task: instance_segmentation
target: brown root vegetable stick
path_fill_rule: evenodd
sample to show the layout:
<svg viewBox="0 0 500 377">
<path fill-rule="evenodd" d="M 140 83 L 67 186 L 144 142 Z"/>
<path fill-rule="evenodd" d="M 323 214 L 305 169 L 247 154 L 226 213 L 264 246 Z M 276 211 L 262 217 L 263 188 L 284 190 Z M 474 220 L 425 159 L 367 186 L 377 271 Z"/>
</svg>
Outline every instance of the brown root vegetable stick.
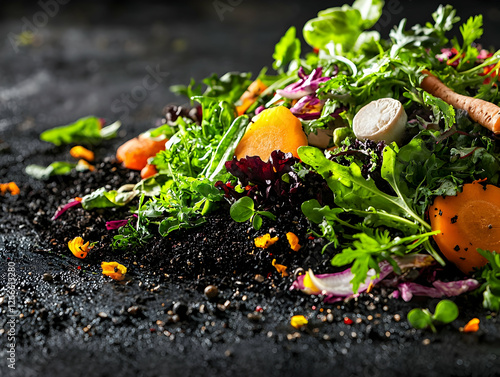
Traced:
<svg viewBox="0 0 500 377">
<path fill-rule="evenodd" d="M 427 75 L 423 80 L 420 87 L 430 94 L 443 100 L 454 107 L 459 109 L 466 110 L 471 119 L 490 130 L 496 134 L 500 134 L 500 107 L 490 102 L 459 94 L 449 88 L 435 76 L 425 69 L 421 72 Z"/>
</svg>

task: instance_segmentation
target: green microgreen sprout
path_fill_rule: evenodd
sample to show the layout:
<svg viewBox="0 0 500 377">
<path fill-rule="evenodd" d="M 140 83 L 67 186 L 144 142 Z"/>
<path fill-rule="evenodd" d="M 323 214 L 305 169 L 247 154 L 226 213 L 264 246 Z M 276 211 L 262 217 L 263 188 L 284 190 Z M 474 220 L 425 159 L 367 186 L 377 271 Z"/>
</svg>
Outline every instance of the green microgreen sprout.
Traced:
<svg viewBox="0 0 500 377">
<path fill-rule="evenodd" d="M 255 205 L 253 199 L 249 197 L 245 196 L 233 203 L 230 209 L 230 215 L 233 220 L 237 222 L 244 222 L 250 220 L 251 223 L 255 230 L 259 230 L 261 228 L 263 220 L 262 219 L 262 215 L 272 220 L 276 219 L 275 215 L 268 211 L 261 211 L 255 210 Z"/>
<path fill-rule="evenodd" d="M 435 325 L 452 323 L 458 316 L 459 312 L 457 305 L 453 302 L 449 300 L 442 300 L 437 304 L 434 315 L 427 309 L 415 308 L 408 313 L 407 319 L 412 326 L 417 329 L 423 329 L 430 328 L 434 333 L 437 332 Z"/>
</svg>

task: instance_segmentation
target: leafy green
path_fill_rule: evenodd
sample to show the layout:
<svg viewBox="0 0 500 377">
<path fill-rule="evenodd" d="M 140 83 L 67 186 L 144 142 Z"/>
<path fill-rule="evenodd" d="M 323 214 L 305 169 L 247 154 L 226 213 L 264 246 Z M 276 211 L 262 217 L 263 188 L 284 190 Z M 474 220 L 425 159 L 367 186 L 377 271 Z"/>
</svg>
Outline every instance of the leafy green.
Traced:
<svg viewBox="0 0 500 377">
<path fill-rule="evenodd" d="M 362 29 L 369 29 L 377 23 L 381 16 L 383 11 L 384 1 L 382 0 L 357 0 L 353 2 L 352 8 L 356 9 L 360 12 L 362 21 L 361 25 L 360 25 Z"/>
<path fill-rule="evenodd" d="M 434 315 L 427 309 L 422 309 L 416 308 L 411 310 L 408 314 L 407 319 L 414 328 L 421 329 L 430 328 L 433 332 L 437 332 L 436 327 L 437 324 L 447 324 L 453 322 L 458 317 L 459 313 L 457 305 L 453 302 L 449 300 L 442 300 L 437 304 Z"/>
<path fill-rule="evenodd" d="M 226 101 L 230 103 L 233 103 L 240 98 L 252 81 L 250 79 L 251 73 L 228 72 L 219 78 L 216 74 L 204 79 L 203 83 L 207 85 L 207 89 L 203 94 L 204 97 L 209 97 L 216 98 L 218 102 L 222 101 Z"/>
<path fill-rule="evenodd" d="M 456 10 L 450 5 L 443 6 L 441 4 L 436 11 L 432 14 L 435 24 L 428 23 L 424 26 L 416 25 L 409 31 L 405 30 L 407 19 L 401 20 L 400 24 L 390 32 L 390 37 L 393 42 L 390 53 L 391 57 L 395 57 L 404 50 L 414 49 L 416 53 L 420 52 L 425 58 L 428 54 L 424 49 L 431 49 L 434 53 L 438 53 L 442 46 L 446 44 L 448 40 L 444 34 L 452 29 L 454 24 L 458 22 L 460 18 L 456 16 Z"/>
<path fill-rule="evenodd" d="M 479 16 L 470 17 L 465 24 L 461 25 L 460 30 L 463 40 L 462 51 L 466 49 L 466 47 L 470 46 L 474 41 L 482 36 L 483 32 L 482 25 L 483 27 L 483 19 L 482 15 L 477 15 Z"/>
<path fill-rule="evenodd" d="M 125 226 L 119 228 L 118 233 L 113 240 L 113 249 L 124 249 L 132 247 L 139 247 L 145 245 L 153 236 L 149 230 L 150 221 L 144 212 L 139 211 L 137 217 L 135 227 L 130 220 Z M 139 204 L 139 208 L 141 208 L 144 201 L 144 194 L 140 196 Z"/>
<path fill-rule="evenodd" d="M 352 263 L 351 271 L 354 276 L 351 282 L 353 288 L 353 292 L 357 292 L 358 288 L 366 279 L 368 270 L 372 268 L 379 273 L 379 263 L 383 261 L 388 261 L 399 274 L 400 270 L 393 256 L 402 256 L 413 251 L 423 244 L 430 237 L 438 232 L 431 232 L 400 238 L 392 238 L 390 232 L 387 230 L 382 231 L 378 229 L 365 228 L 364 232 L 353 235 L 352 247 L 345 248 L 332 259 L 332 265 L 339 266 L 347 265 Z"/>
<path fill-rule="evenodd" d="M 320 48 L 325 48 L 329 43 L 333 43 L 333 50 L 338 54 L 349 51 L 356 45 L 356 42 L 364 30 L 368 29 L 376 23 L 382 14 L 382 10 L 384 2 L 381 0 L 356 0 L 352 7 L 346 4 L 341 7 L 335 7 L 324 10 L 318 13 L 318 17 L 310 20 L 305 25 L 303 31 L 304 39 L 310 46 Z"/>
<path fill-rule="evenodd" d="M 482 269 L 481 277 L 484 281 L 484 282 L 480 289 L 483 293 L 483 307 L 490 310 L 498 312 L 500 309 L 500 253 L 495 251 L 490 252 L 479 248 L 476 251 L 490 262 Z"/>
<path fill-rule="evenodd" d="M 201 84 L 198 83 L 197 84 L 193 77 L 190 81 L 189 85 L 173 85 L 170 87 L 170 91 L 178 95 L 182 95 L 185 96 L 190 99 L 196 96 L 201 96 L 202 94 Z M 191 101 L 191 105 L 193 103 L 192 99 Z"/>
<path fill-rule="evenodd" d="M 273 69 L 282 71 L 286 65 L 293 61 L 296 61 L 300 59 L 301 48 L 300 41 L 296 36 L 296 28 L 292 26 L 287 31 L 285 34 L 275 46 L 275 50 L 273 54 L 274 61 L 273 65 Z"/>
<path fill-rule="evenodd" d="M 314 147 L 299 147 L 298 153 L 303 162 L 312 167 L 314 171 L 323 176 L 326 180 L 330 188 L 335 194 L 335 203 L 339 206 L 346 209 L 362 211 L 366 211 L 372 208 L 397 216 L 401 217 L 401 221 L 406 222 L 403 218 L 404 216 L 417 221 L 422 224 L 428 229 L 430 229 L 429 225 L 411 210 L 402 196 L 393 196 L 385 193 L 378 189 L 372 179 L 366 179 L 362 176 L 360 168 L 357 164 L 353 163 L 347 167 L 327 159 L 321 151 Z M 393 187 L 398 188 L 392 174 L 394 153 L 391 148 L 387 148 L 388 163 L 384 158 L 384 164 L 383 171 Z"/>
<path fill-rule="evenodd" d="M 220 77 L 216 73 L 202 80 L 206 87 L 204 91 L 202 91 L 201 84 L 197 84 L 192 78 L 189 85 L 175 85 L 170 87 L 170 89 L 173 93 L 186 96 L 190 99 L 192 103 L 202 97 L 208 97 L 216 99 L 217 102 L 224 101 L 234 103 L 243 93 L 247 88 L 251 82 L 250 78 L 251 74 L 249 73 L 229 72 Z"/>
<path fill-rule="evenodd" d="M 96 208 L 103 208 L 123 206 L 130 202 L 133 198 L 137 196 L 138 193 L 139 192 L 133 189 L 129 190 L 131 188 L 126 185 L 123 189 L 107 191 L 104 187 L 97 190 L 90 194 L 86 195 L 82 198 L 81 204 L 84 209 L 88 210 Z"/>
<path fill-rule="evenodd" d="M 250 220 L 254 229 L 259 230 L 262 224 L 262 216 L 268 217 L 272 220 L 276 220 L 276 216 L 267 211 L 261 211 L 255 210 L 255 205 L 253 199 L 247 196 L 244 196 L 231 205 L 230 211 L 230 215 L 233 220 L 237 222 L 244 222 Z"/>
<path fill-rule="evenodd" d="M 441 99 L 434 96 L 422 90 L 423 104 L 432 108 L 435 123 L 439 125 L 440 119 L 444 119 L 445 129 L 449 129 L 456 123 L 455 114 L 455 110 L 452 105 L 450 105 Z"/>
<path fill-rule="evenodd" d="M 72 170 L 76 168 L 77 164 L 67 162 L 57 161 L 52 163 L 46 167 L 34 164 L 27 166 L 25 170 L 27 174 L 36 179 L 45 180 L 52 176 L 63 175 L 69 174 Z"/>
<path fill-rule="evenodd" d="M 473 46 L 473 42 L 481 37 L 483 33 L 483 20 L 482 15 L 478 15 L 469 18 L 466 23 L 462 24 L 460 27 L 460 31 L 463 41 L 462 45 L 460 46 L 456 38 L 453 39 L 453 45 L 458 51 L 457 55 L 449 62 L 451 63 L 460 58 L 460 61 L 458 65 L 458 69 L 461 69 L 464 65 L 473 66 L 469 63 L 475 60 L 479 53 L 479 52 L 475 46 Z"/>
<path fill-rule="evenodd" d="M 96 117 L 86 117 L 78 120 L 74 123 L 64 126 L 54 128 L 44 131 L 40 136 L 41 140 L 53 143 L 57 146 L 64 144 L 77 143 L 87 143 L 92 144 L 100 141 L 104 139 L 108 139 L 116 137 L 116 132 L 121 125 L 119 121 L 101 129 L 101 120 Z"/>
<path fill-rule="evenodd" d="M 250 197 L 246 197 L 246 196 L 241 198 L 232 205 L 230 211 L 230 215 L 233 220 L 237 222 L 244 222 L 249 220 L 253 216 L 255 212 L 254 207 L 254 202 Z"/>
<path fill-rule="evenodd" d="M 367 271 L 371 268 L 378 269 L 378 262 L 385 260 L 395 264 L 388 251 L 394 246 L 404 246 L 402 253 L 410 253 L 418 246 L 422 245 L 438 262 L 445 263 L 430 245 L 429 239 L 434 233 L 430 231 L 430 226 L 413 208 L 412 203 L 404 193 L 409 191 L 401 188 L 399 176 L 402 169 L 397 159 L 398 146 L 392 145 L 384 148 L 381 176 L 392 188 L 396 196 L 388 194 L 380 190 L 372 179 L 363 177 L 360 167 L 353 161 L 348 167 L 327 159 L 319 149 L 312 147 L 299 147 L 298 153 L 301 160 L 324 178 L 335 195 L 334 201 L 343 211 L 320 208 L 319 203 L 312 201 L 306 202 L 302 207 L 304 214 L 316 223 L 321 223 L 324 237 L 328 233 L 328 240 L 338 246 L 337 235 L 347 226 L 362 232 L 352 236 L 356 241 L 352 242 L 353 247 L 346 248 L 332 260 L 332 264 L 339 265 L 353 263 L 353 284 L 356 289 L 366 278 Z M 402 230 L 411 236 L 391 240 L 390 233 L 377 230 L 381 226 Z M 353 221 L 339 220 L 342 213 L 354 216 Z M 354 218 L 365 218 L 359 225 L 351 225 L 361 221 Z"/>
<path fill-rule="evenodd" d="M 322 207 L 316 199 L 312 199 L 302 203 L 301 208 L 302 212 L 308 219 L 317 224 L 322 232 L 320 234 L 313 232 L 317 237 L 324 238 L 330 242 L 324 248 L 332 244 L 336 249 L 340 245 L 339 236 L 344 232 L 344 227 L 351 228 L 351 227 L 357 230 L 361 230 L 361 227 L 357 225 L 351 225 L 350 223 L 340 219 L 340 215 L 346 212 L 341 208 L 331 208 L 327 206 Z"/>
</svg>

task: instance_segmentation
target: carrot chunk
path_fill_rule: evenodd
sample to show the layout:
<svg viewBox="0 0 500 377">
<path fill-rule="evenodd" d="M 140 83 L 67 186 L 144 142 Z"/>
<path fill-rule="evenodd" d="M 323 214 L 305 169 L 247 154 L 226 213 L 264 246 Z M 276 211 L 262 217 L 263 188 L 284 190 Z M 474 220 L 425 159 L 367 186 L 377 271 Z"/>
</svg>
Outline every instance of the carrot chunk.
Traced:
<svg viewBox="0 0 500 377">
<path fill-rule="evenodd" d="M 157 140 L 153 139 L 141 134 L 137 137 L 130 140 L 125 143 L 118 148 L 116 155 L 118 162 L 123 162 L 123 165 L 127 168 L 135 170 L 142 170 L 147 164 L 148 158 L 155 156 L 159 151 L 164 150 L 167 139 Z"/>
<path fill-rule="evenodd" d="M 237 146 L 235 151 L 235 155 L 237 159 L 254 156 L 258 156 L 264 161 L 268 161 L 273 150 L 280 150 L 286 153 L 291 153 L 298 158 L 297 150 L 300 146 L 304 146 L 308 145 L 307 137 L 304 132 L 300 120 L 293 115 L 289 109 L 283 106 L 278 106 L 262 111 L 256 118 L 255 123 L 251 124 Z"/>
<path fill-rule="evenodd" d="M 429 210 L 431 226 L 433 230 L 440 230 L 440 233 L 433 237 L 445 257 L 465 273 L 471 273 L 474 268 L 478 268 L 486 264 L 487 260 L 476 251 L 477 248 L 492 251 L 500 252 L 500 188 L 493 185 L 482 185 L 477 182 L 463 185 L 463 191 L 455 196 L 441 196 L 436 198 Z"/>
<path fill-rule="evenodd" d="M 149 164 L 147 164 L 141 171 L 141 177 L 142 179 L 146 179 L 151 177 L 158 173 L 158 172 L 155 165 Z"/>
<path fill-rule="evenodd" d="M 454 107 L 459 109 L 466 110 L 472 120 L 482 125 L 496 134 L 500 134 L 500 107 L 490 102 L 456 93 L 439 80 L 436 76 L 425 70 L 422 72 L 427 75 L 423 80 L 420 87 L 429 93 L 443 100 Z"/>
<path fill-rule="evenodd" d="M 244 114 L 251 105 L 256 101 L 258 97 L 267 87 L 259 78 L 249 85 L 247 89 L 240 98 L 241 105 L 236 107 L 238 115 Z"/>
</svg>

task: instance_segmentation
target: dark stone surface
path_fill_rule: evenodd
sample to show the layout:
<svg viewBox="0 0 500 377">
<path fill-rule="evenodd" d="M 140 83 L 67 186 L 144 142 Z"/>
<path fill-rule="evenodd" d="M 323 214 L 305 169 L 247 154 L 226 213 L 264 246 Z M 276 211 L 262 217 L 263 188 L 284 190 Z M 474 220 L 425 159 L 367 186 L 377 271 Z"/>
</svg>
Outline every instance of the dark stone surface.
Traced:
<svg viewBox="0 0 500 377">
<path fill-rule="evenodd" d="M 283 293 L 254 295 L 248 303 L 226 286 L 218 286 L 217 302 L 213 302 L 181 280 L 175 283 L 162 281 L 153 269 L 135 268 L 132 284 L 111 284 L 100 276 L 97 262 L 86 271 L 79 270 L 73 260 L 39 250 L 43 243 L 31 226 L 33 215 L 28 212 L 9 212 L 9 208 L 20 208 L 16 198 L 0 197 L 2 206 L 0 240 L 0 280 L 6 281 L 7 257 L 15 261 L 19 280 L 17 297 L 19 308 L 25 316 L 18 322 L 17 371 L 7 369 L 7 341 L 5 331 L 0 336 L 0 376 L 237 376 L 349 376 L 460 376 L 497 376 L 500 372 L 499 323 L 479 308 L 477 298 L 463 299 L 460 304 L 466 308 L 459 321 L 437 334 L 417 332 L 406 323 L 405 316 L 411 307 L 435 305 L 436 301 L 415 302 L 408 306 L 396 302 L 382 303 L 371 297 L 341 307 L 325 306 L 334 310 L 331 324 L 319 309 L 319 299 Z M 188 83 L 191 77 L 199 80 L 214 72 L 220 74 L 230 71 L 251 71 L 256 75 L 262 66 L 271 64 L 274 45 L 290 25 L 300 27 L 320 10 L 344 2 L 326 1 L 232 1 L 222 0 L 222 4 L 241 3 L 219 17 L 213 1 L 158 2 L 140 3 L 117 2 L 84 3 L 72 1 L 50 14 L 37 3 L 2 1 L 0 9 L 0 182 L 15 181 L 21 186 L 42 190 L 42 185 L 23 174 L 25 166 L 32 163 L 44 164 L 67 158 L 67 148 L 55 148 L 37 139 L 41 131 L 92 114 L 113 121 L 119 118 L 124 124 L 120 137 L 100 147 L 100 157 L 112 155 L 118 144 L 155 124 L 165 104 L 185 102 L 168 91 L 170 85 Z M 498 45 L 500 9 L 495 1 L 460 2 L 454 2 L 462 19 L 482 12 L 485 16 L 484 45 Z M 395 3 L 395 12 L 386 14 L 381 31 L 387 35 L 390 26 L 407 16 L 409 24 L 428 21 L 437 2 L 412 0 Z M 292 314 L 309 314 L 313 319 L 310 330 L 297 332 L 288 325 Z M 480 316 L 484 326 L 478 334 L 462 334 L 457 329 L 474 315 Z M 12 46 L 12 39 L 24 29 L 32 29 L 34 38 L 28 46 Z M 360 320 L 351 328 L 341 321 L 345 315 Z M 5 330 L 7 302 L 0 305 L 4 317 L 0 322 Z M 253 312 L 256 304 L 265 308 L 264 313 Z M 223 307 L 228 299 L 233 306 Z"/>
</svg>

